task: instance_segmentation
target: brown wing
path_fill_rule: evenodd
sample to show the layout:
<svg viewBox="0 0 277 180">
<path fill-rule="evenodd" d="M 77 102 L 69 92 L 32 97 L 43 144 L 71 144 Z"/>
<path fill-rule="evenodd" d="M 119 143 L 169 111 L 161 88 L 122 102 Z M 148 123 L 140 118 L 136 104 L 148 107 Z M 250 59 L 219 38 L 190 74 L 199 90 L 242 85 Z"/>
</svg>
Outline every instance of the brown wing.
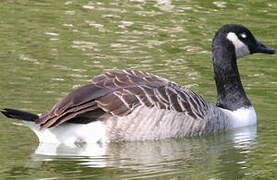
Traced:
<svg viewBox="0 0 277 180">
<path fill-rule="evenodd" d="M 208 106 L 209 102 L 204 99 L 199 95 L 190 90 L 182 87 L 175 83 L 168 80 L 152 74 L 141 71 L 133 70 L 124 70 L 122 71 L 108 72 L 100 75 L 93 78 L 92 81 L 99 85 L 104 87 L 117 89 L 115 91 L 102 97 L 97 100 L 98 106 L 107 112 L 112 114 L 121 116 L 129 114 L 136 107 L 140 105 L 144 105 L 150 107 L 157 107 L 161 109 L 165 109 L 172 110 L 180 112 L 186 112 L 190 116 L 197 118 L 203 118 L 207 111 Z"/>
<path fill-rule="evenodd" d="M 130 87 L 120 88 L 108 94 L 97 99 L 96 102 L 100 108 L 109 113 L 115 116 L 123 116 L 128 114 L 134 110 L 138 106 L 143 105 L 149 107 L 153 107 L 161 109 L 165 109 L 178 112 L 183 112 L 192 117 L 196 119 L 203 118 L 208 110 L 208 106 L 209 102 L 204 99 L 200 96 L 192 91 L 183 88 L 174 84 L 169 84 L 165 86 L 154 87 L 147 85 L 143 85 Z"/>
<path fill-rule="evenodd" d="M 70 93 L 54 106 L 46 115 L 42 116 L 38 122 L 42 128 L 52 127 L 66 122 L 87 123 L 92 121 L 105 119 L 112 116 L 123 116 L 127 115 L 140 105 L 144 105 L 148 107 L 153 107 L 187 113 L 190 116 L 195 118 L 199 117 L 203 117 L 207 108 L 207 102 L 200 96 L 195 93 L 167 80 L 151 74 L 140 71 L 130 71 L 119 71 L 103 74 L 95 77 L 93 80 L 96 84 L 90 84 L 79 88 Z"/>
<path fill-rule="evenodd" d="M 80 120 L 88 121 L 88 123 L 90 119 L 94 119 L 104 114 L 104 112 L 101 112 L 96 103 L 95 100 L 96 99 L 112 92 L 110 89 L 93 84 L 88 84 L 77 89 L 73 91 L 66 96 L 59 102 L 47 113 L 41 116 L 37 123 L 39 123 L 41 128 L 46 128 L 58 125 L 66 121 L 74 121 L 78 122 Z M 89 113 L 94 112 L 93 115 Z"/>
</svg>

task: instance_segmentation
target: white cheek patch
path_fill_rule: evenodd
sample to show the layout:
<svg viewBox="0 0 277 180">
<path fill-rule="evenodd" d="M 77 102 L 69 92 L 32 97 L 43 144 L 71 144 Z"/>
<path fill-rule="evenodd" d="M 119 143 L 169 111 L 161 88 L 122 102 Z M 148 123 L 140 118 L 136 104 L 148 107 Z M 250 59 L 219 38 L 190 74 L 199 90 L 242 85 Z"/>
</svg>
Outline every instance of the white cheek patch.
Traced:
<svg viewBox="0 0 277 180">
<path fill-rule="evenodd" d="M 250 54 L 250 52 L 247 46 L 239 39 L 235 33 L 231 32 L 227 34 L 227 39 L 231 41 L 235 48 L 236 56 L 238 57 L 242 57 Z"/>
</svg>

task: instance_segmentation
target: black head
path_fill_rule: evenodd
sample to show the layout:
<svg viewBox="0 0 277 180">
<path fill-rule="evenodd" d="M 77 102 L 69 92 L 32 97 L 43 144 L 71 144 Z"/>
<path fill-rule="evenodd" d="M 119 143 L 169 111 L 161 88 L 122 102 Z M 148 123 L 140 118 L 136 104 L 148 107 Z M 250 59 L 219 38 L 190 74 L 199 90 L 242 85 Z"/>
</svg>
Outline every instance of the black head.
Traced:
<svg viewBox="0 0 277 180">
<path fill-rule="evenodd" d="M 256 39 L 250 31 L 245 27 L 241 25 L 233 24 L 227 24 L 229 25 L 225 25 L 219 29 L 215 36 L 214 41 L 215 44 L 217 40 L 218 41 L 223 41 L 227 40 L 232 43 L 235 49 L 236 57 L 242 57 L 250 54 L 257 53 L 261 53 L 274 54 L 275 50 L 272 48 L 266 46 L 260 42 L 256 40 Z"/>
</svg>

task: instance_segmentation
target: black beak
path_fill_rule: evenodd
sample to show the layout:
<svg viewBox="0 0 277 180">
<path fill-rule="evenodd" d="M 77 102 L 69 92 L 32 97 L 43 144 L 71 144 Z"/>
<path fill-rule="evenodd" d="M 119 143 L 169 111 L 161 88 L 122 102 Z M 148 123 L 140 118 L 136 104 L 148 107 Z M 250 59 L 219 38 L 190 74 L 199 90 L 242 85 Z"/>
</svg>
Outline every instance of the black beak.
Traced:
<svg viewBox="0 0 277 180">
<path fill-rule="evenodd" d="M 255 49 L 254 48 L 254 53 L 259 53 L 274 54 L 275 52 L 275 50 L 273 48 L 265 46 L 264 44 L 258 41 L 257 40 L 257 45 Z"/>
</svg>

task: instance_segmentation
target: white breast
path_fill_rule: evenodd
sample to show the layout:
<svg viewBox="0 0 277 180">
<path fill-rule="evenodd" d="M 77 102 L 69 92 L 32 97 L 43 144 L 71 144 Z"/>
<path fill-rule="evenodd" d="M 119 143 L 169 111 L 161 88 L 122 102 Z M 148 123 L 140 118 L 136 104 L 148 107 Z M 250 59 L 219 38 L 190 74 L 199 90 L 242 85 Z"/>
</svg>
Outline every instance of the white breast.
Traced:
<svg viewBox="0 0 277 180">
<path fill-rule="evenodd" d="M 224 113 L 228 116 L 230 120 L 231 128 L 235 128 L 247 126 L 251 125 L 256 124 L 256 114 L 255 109 L 251 106 L 252 107 L 244 108 L 245 107 L 235 110 L 236 111 L 225 110 L 227 109 L 222 109 Z"/>
</svg>

